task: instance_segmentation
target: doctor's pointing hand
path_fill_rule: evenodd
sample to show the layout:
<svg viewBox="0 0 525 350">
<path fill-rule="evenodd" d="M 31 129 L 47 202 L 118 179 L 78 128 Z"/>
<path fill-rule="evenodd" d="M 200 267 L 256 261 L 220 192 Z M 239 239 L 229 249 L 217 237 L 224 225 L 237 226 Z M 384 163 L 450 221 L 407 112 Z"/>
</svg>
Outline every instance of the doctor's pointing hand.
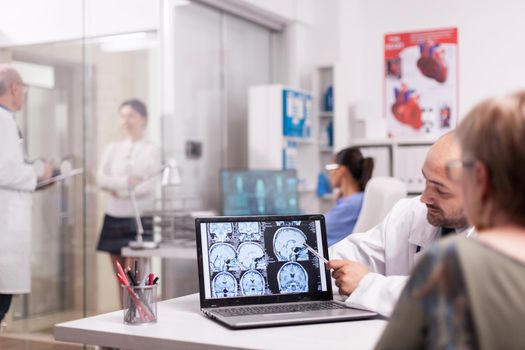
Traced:
<svg viewBox="0 0 525 350">
<path fill-rule="evenodd" d="M 335 280 L 335 284 L 339 289 L 339 294 L 346 296 L 350 295 L 357 287 L 360 281 L 370 272 L 368 268 L 364 265 L 360 263 L 354 261 L 348 260 L 334 259 L 329 261 L 326 265 L 331 269 L 333 269 L 332 276 Z"/>
</svg>

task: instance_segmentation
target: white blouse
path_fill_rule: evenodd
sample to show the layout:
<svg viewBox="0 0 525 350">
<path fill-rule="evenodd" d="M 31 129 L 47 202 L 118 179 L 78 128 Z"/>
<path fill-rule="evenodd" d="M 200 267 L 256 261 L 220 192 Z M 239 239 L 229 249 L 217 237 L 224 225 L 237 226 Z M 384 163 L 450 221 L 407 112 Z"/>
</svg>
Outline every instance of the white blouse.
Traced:
<svg viewBox="0 0 525 350">
<path fill-rule="evenodd" d="M 109 144 L 106 148 L 103 153 L 98 171 L 97 178 L 99 187 L 110 192 L 106 206 L 105 212 L 109 215 L 116 217 L 134 217 L 134 212 L 132 203 L 130 199 L 128 184 L 128 178 L 132 176 L 144 178 L 148 178 L 160 170 L 161 164 L 161 153 L 159 147 L 143 139 L 133 142 L 127 139 L 126 140 Z M 154 201 L 156 185 L 160 177 L 156 176 L 138 185 L 135 189 L 135 193 L 139 210 L 141 213 L 146 210 L 150 210 L 154 208 Z"/>
</svg>

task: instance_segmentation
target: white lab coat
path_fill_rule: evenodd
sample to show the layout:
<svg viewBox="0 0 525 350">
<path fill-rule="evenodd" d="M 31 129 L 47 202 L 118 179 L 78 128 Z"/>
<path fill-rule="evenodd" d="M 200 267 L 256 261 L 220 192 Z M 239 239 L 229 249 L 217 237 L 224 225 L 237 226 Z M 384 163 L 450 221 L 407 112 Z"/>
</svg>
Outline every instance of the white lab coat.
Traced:
<svg viewBox="0 0 525 350">
<path fill-rule="evenodd" d="M 359 233 L 353 233 L 330 248 L 330 259 L 346 259 L 359 262 L 367 266 L 372 272 L 368 273 L 360 282 L 355 290 L 344 302 L 349 306 L 374 311 L 386 316 L 390 315 L 397 300 L 408 279 L 409 274 L 421 255 L 427 247 L 440 238 L 441 234 L 441 228 L 430 225 L 426 219 L 427 211 L 426 206 L 420 202 L 420 197 L 402 199 L 394 206 L 381 223 L 367 232 Z M 334 294 L 339 291 L 333 282 Z M 463 233 L 468 231 L 459 231 Z"/>
<path fill-rule="evenodd" d="M 32 220 L 31 209 L 32 203 L 31 192 L 35 190 L 37 180 L 35 172 L 32 166 L 24 162 L 24 152 L 13 114 L 0 107 L 0 294 L 13 294 L 28 293 L 30 289 L 30 263 L 31 241 L 31 224 Z"/>
<path fill-rule="evenodd" d="M 122 141 L 109 144 L 103 152 L 97 176 L 98 185 L 102 188 L 117 192 L 118 196 L 109 196 L 106 205 L 106 214 L 116 217 L 134 217 L 135 213 L 129 194 L 128 179 L 129 176 L 134 176 L 146 179 L 152 175 L 161 168 L 161 148 L 143 139 L 133 142 L 128 139 Z M 155 190 L 158 177 L 153 177 L 139 184 L 135 189 L 135 194 L 138 207 L 140 212 L 151 211 L 154 207 Z"/>
</svg>

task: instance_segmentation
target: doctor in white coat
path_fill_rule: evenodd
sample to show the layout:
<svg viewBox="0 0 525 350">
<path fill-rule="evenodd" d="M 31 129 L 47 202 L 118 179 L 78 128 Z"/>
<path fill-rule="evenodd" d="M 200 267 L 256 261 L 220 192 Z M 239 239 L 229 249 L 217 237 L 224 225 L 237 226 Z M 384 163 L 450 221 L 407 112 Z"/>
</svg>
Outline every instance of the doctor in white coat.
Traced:
<svg viewBox="0 0 525 350">
<path fill-rule="evenodd" d="M 390 315 L 412 269 L 425 249 L 444 235 L 451 233 L 470 235 L 472 230 L 467 221 L 459 193 L 458 185 L 447 179 L 445 163 L 450 160 L 459 159 L 460 150 L 454 138 L 454 133 L 450 132 L 441 137 L 429 150 L 422 171 L 426 181 L 424 192 L 421 196 L 409 199 L 402 199 L 395 205 L 383 221 L 368 232 L 352 234 L 335 245 L 331 247 L 329 267 L 333 269 L 332 275 L 336 290 L 346 298 L 345 303 L 349 306 L 375 311 L 385 316 Z"/>
<path fill-rule="evenodd" d="M 0 65 L 0 321 L 3 319 L 10 306 L 13 294 L 29 293 L 30 289 L 30 260 L 31 238 L 31 192 L 35 190 L 37 180 L 42 180 L 49 178 L 52 173 L 52 168 L 47 163 L 44 167 L 43 175 L 38 179 L 32 166 L 25 162 L 22 140 L 14 119 L 14 112 L 20 110 L 25 100 L 26 87 L 17 71 L 6 65 Z"/>
</svg>

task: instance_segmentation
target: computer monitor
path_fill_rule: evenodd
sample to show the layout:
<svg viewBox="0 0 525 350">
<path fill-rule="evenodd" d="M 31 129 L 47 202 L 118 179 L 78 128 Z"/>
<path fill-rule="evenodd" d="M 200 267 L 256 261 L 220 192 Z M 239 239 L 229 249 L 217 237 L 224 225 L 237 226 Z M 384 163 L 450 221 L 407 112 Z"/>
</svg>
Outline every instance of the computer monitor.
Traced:
<svg viewBox="0 0 525 350">
<path fill-rule="evenodd" d="M 232 216 L 257 215 L 288 215 L 299 214 L 299 209 L 297 187 L 298 180 L 295 170 L 222 170 L 221 175 L 222 207 L 223 215 Z"/>
</svg>

